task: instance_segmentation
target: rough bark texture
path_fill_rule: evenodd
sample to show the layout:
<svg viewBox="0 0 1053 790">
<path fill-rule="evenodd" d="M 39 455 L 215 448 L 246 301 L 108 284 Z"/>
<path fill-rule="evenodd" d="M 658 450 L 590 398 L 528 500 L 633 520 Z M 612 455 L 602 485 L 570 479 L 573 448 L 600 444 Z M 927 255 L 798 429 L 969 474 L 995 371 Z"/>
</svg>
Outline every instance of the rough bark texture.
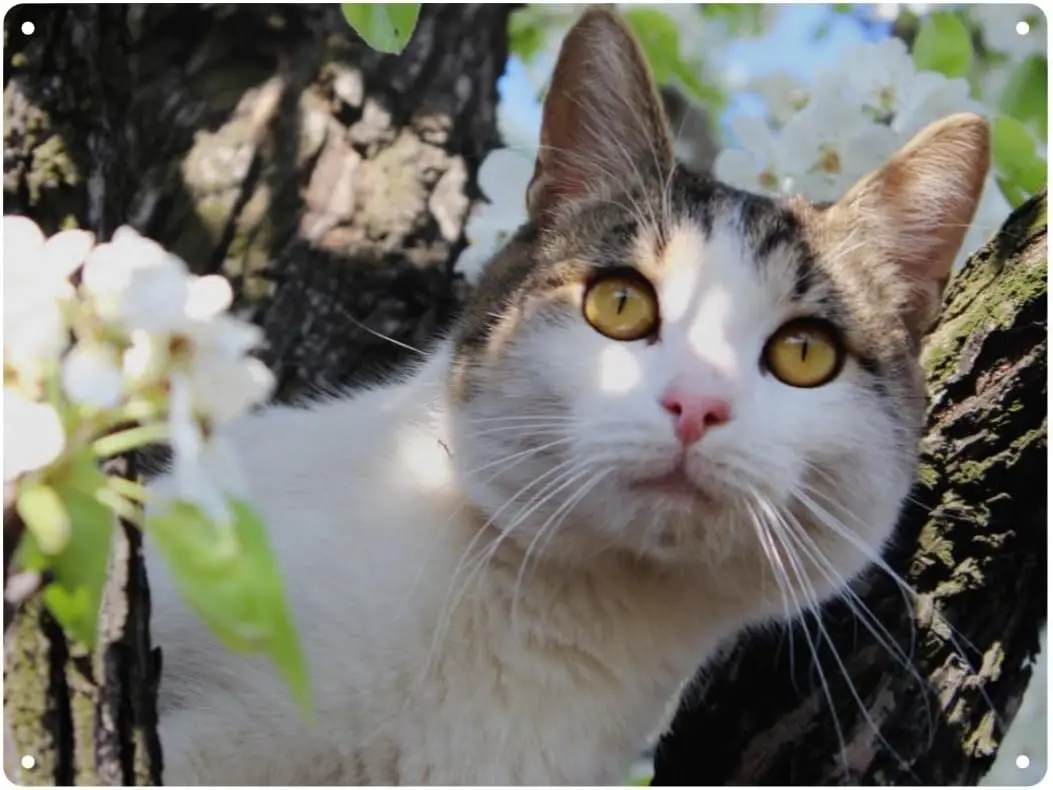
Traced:
<svg viewBox="0 0 1053 790">
<path fill-rule="evenodd" d="M 36 594 L 11 607 L 11 620 L 5 618 L 4 685 L 5 741 L 5 771 L 10 778 L 26 785 L 81 784 L 114 786 L 160 784 L 162 762 L 156 730 L 156 699 L 160 674 L 159 651 L 150 649 L 149 628 L 150 602 L 141 552 L 141 536 L 133 525 L 116 519 L 111 551 L 110 568 L 99 625 L 98 643 L 93 651 L 69 641 Z M 125 458 L 112 462 L 108 473 L 129 475 Z M 24 528 L 14 512 L 5 510 L 5 527 Z M 5 567 L 5 607 L 11 597 L 10 566 Z M 28 765 L 21 761 L 27 755 L 33 759 Z"/>
<path fill-rule="evenodd" d="M 743 640 L 726 660 L 699 679 L 699 688 L 685 698 L 670 731 L 657 750 L 655 784 L 819 784 L 975 784 L 992 764 L 1002 734 L 1019 707 L 1046 618 L 1047 466 L 1046 200 L 1044 194 L 1014 212 L 998 235 L 952 281 L 939 324 L 927 340 L 925 355 L 931 405 L 919 482 L 899 524 L 894 547 L 884 554 L 886 562 L 918 595 L 905 594 L 886 573 L 875 569 L 856 588 L 909 663 L 910 669 L 841 601 L 824 608 L 821 618 L 844 668 L 819 636 L 813 619 L 789 633 L 760 633 Z M 804 626 L 817 645 L 832 704 L 814 668 Z"/>
<path fill-rule="evenodd" d="M 265 358 L 279 376 L 279 399 L 370 379 L 410 356 L 398 343 L 419 347 L 448 324 L 467 292 L 452 272 L 469 206 L 479 198 L 475 174 L 487 151 L 499 144 L 495 123 L 496 85 L 506 59 L 508 5 L 426 6 L 409 47 L 399 58 L 372 53 L 346 26 L 335 6 L 22 6 L 5 17 L 4 212 L 29 214 L 50 233 L 69 223 L 91 228 L 104 238 L 125 221 L 177 252 L 199 273 L 223 272 L 236 284 L 239 308 L 265 329 L 269 343 Z M 801 634 L 754 638 L 713 675 L 704 706 L 685 706 L 658 756 L 658 782 L 738 783 L 865 781 L 950 783 L 975 780 L 990 762 L 999 731 L 987 702 L 1008 722 L 1030 674 L 1020 663 L 1034 652 L 1045 609 L 1045 211 L 1042 220 L 1023 212 L 952 287 L 943 325 L 930 343 L 934 407 L 923 482 L 888 560 L 920 593 L 923 605 L 907 605 L 888 578 L 876 573 L 863 585 L 865 600 L 907 653 L 916 622 L 916 659 L 927 693 L 839 606 L 829 606 L 823 617 L 861 697 L 891 748 L 877 741 L 828 652 L 822 658 L 848 748 L 849 773 L 842 772 L 835 728 Z M 21 781 L 68 781 L 85 769 L 73 758 L 72 735 L 85 729 L 113 756 L 94 780 L 157 779 L 156 743 L 149 740 L 160 657 L 149 653 L 147 584 L 133 534 L 120 561 L 134 616 L 115 607 L 121 647 L 85 673 L 31 601 L 5 640 L 5 710 L 17 713 L 18 741 L 40 751 L 37 767 Z M 87 717 L 79 717 L 67 690 L 87 674 L 134 690 L 123 696 L 85 694 Z M 970 671 L 935 611 L 953 623 Z M 30 38 L 18 32 L 26 19 L 37 27 Z"/>
</svg>

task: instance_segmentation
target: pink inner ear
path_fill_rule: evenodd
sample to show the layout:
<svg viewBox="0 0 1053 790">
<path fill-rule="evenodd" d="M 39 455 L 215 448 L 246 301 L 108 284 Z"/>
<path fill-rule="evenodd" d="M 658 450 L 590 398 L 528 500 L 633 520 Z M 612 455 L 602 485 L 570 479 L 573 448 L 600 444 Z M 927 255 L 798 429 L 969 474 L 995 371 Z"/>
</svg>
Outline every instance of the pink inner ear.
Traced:
<svg viewBox="0 0 1053 790">
<path fill-rule="evenodd" d="M 863 178 L 831 211 L 843 229 L 859 225 L 868 229 L 869 247 L 884 252 L 881 257 L 899 266 L 904 280 L 911 290 L 903 309 L 903 317 L 915 338 L 927 331 L 938 312 L 942 294 L 967 231 L 974 217 L 989 169 L 989 132 L 986 120 L 977 115 L 965 113 L 945 117 L 922 130 L 883 167 Z"/>
</svg>

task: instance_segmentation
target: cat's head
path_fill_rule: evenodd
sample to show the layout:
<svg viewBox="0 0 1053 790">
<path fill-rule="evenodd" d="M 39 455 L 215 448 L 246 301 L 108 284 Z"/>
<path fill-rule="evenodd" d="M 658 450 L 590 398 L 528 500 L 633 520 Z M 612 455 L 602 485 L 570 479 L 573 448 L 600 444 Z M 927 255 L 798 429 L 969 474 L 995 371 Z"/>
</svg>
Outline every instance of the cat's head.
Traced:
<svg viewBox="0 0 1053 790">
<path fill-rule="evenodd" d="M 796 599 L 824 598 L 861 570 L 887 540 L 913 481 L 926 398 L 918 358 L 920 341 L 936 314 L 953 261 L 974 212 L 988 168 L 988 130 L 979 116 L 955 115 L 931 126 L 832 206 L 759 197 L 690 173 L 674 162 L 672 142 L 651 76 L 632 35 L 613 12 L 590 9 L 567 35 L 544 107 L 541 147 L 527 197 L 529 221 L 487 267 L 457 331 L 451 379 L 458 464 L 474 502 L 519 544 L 571 559 L 612 551 L 635 553 L 659 563 L 698 564 L 732 595 L 761 596 L 781 608 L 775 575 L 792 586 Z"/>
</svg>

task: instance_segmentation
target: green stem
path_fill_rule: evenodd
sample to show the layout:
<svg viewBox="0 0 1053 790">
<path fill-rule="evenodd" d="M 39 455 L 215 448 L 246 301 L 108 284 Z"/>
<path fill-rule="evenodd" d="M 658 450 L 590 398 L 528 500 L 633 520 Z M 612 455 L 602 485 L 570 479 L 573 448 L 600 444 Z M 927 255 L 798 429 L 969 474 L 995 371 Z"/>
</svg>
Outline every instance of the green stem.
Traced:
<svg viewBox="0 0 1053 790">
<path fill-rule="evenodd" d="M 108 458 L 147 445 L 167 440 L 169 436 L 169 431 L 166 423 L 152 423 L 125 430 L 99 438 L 92 445 L 93 452 L 100 458 Z"/>
<path fill-rule="evenodd" d="M 165 402 L 161 399 L 152 399 L 142 396 L 134 396 L 126 403 L 122 405 L 119 409 L 102 413 L 92 422 L 90 434 L 96 435 L 128 423 L 144 423 L 156 419 L 164 414 Z"/>
<path fill-rule="evenodd" d="M 134 481 L 118 476 L 109 476 L 107 479 L 107 485 L 113 492 L 125 498 L 142 504 L 146 503 L 149 497 L 149 493 L 145 487 Z"/>
<path fill-rule="evenodd" d="M 119 517 L 135 525 L 142 531 L 144 521 L 141 508 L 125 499 L 114 491 L 107 488 L 100 488 L 95 493 L 96 500 L 110 509 Z"/>
</svg>

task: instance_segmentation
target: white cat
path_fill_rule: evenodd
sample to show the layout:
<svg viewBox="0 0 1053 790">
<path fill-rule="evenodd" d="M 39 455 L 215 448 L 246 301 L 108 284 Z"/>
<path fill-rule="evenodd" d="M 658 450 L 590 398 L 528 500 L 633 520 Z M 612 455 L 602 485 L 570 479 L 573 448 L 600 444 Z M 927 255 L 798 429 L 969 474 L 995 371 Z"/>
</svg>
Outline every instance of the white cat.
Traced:
<svg viewBox="0 0 1053 790">
<path fill-rule="evenodd" d="M 234 425 L 227 434 L 240 451 L 251 500 L 267 523 L 308 662 L 318 722 L 309 729 L 268 661 L 229 654 L 182 604 L 160 560 L 148 553 L 156 640 L 165 653 L 160 728 L 168 784 L 606 784 L 618 782 L 694 672 L 719 646 L 748 626 L 787 617 L 842 590 L 888 540 L 913 478 L 925 398 L 917 357 L 988 168 L 988 128 L 978 116 L 957 115 L 935 124 L 832 207 L 755 197 L 678 168 L 652 80 L 630 32 L 613 12 L 592 8 L 567 35 L 545 106 L 541 153 L 528 199 L 530 221 L 489 264 L 463 317 L 418 368 L 394 383 L 299 408 L 271 407 Z"/>
</svg>

